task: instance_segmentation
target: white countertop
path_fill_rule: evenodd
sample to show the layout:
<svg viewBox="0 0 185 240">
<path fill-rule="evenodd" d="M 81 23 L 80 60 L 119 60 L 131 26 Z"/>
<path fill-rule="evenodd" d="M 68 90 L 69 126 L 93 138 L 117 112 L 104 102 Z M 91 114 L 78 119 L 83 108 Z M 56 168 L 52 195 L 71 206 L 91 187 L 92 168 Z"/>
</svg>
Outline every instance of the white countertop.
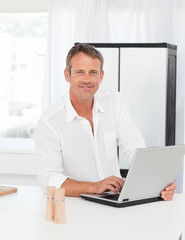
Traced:
<svg viewBox="0 0 185 240">
<path fill-rule="evenodd" d="M 42 194 L 40 187 L 18 187 L 18 192 L 10 195 L 0 197 L 0 235 L 3 240 L 50 240 L 65 239 L 63 240 L 81 239 L 79 240 L 104 239 L 108 240 L 118 238 L 128 240 L 177 240 L 183 230 L 185 223 L 185 196 L 181 194 L 176 194 L 173 201 L 163 201 L 124 208 L 116 208 L 86 201 L 80 198 L 75 198 L 67 197 L 65 202 L 67 223 L 63 225 L 52 222 L 45 221 L 46 201 L 46 195 Z"/>
</svg>

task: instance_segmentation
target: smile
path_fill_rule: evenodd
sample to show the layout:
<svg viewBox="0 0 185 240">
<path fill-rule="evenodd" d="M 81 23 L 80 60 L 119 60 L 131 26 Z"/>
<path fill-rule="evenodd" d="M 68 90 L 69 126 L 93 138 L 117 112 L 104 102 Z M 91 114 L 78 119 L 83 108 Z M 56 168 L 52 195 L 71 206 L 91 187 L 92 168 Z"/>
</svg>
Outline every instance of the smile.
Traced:
<svg viewBox="0 0 185 240">
<path fill-rule="evenodd" d="M 81 88 L 85 90 L 88 90 L 94 87 L 92 86 L 78 86 Z"/>
</svg>

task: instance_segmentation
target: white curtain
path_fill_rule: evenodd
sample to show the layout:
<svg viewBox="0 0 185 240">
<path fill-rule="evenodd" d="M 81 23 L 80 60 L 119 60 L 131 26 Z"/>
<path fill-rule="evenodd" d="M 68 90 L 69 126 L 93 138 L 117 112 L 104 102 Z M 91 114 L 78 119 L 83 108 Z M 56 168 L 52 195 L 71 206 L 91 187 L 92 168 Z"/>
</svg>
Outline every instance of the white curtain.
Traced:
<svg viewBox="0 0 185 240">
<path fill-rule="evenodd" d="M 48 42 L 46 66 L 46 72 L 44 82 L 43 110 L 49 105 L 55 101 L 68 89 L 68 85 L 65 81 L 63 72 L 65 67 L 65 58 L 68 51 L 76 42 L 102 42 L 111 43 L 152 42 L 166 42 L 178 45 L 178 77 L 180 80 L 178 81 L 177 90 L 181 89 L 180 94 L 183 94 L 185 73 L 184 67 L 185 57 L 185 32 L 184 28 L 185 16 L 185 5 L 184 0 L 135 0 L 49 0 L 48 8 L 49 14 L 49 21 Z M 177 101 L 177 109 L 179 103 Z"/>
<path fill-rule="evenodd" d="M 109 20 L 108 15 L 108 0 L 49 0 L 49 20 L 48 43 L 46 65 L 46 72 L 44 82 L 43 109 L 46 109 L 48 105 L 52 103 L 58 99 L 68 89 L 68 85 L 65 81 L 64 78 L 65 58 L 69 49 L 73 46 L 75 42 L 110 42 Z"/>
</svg>

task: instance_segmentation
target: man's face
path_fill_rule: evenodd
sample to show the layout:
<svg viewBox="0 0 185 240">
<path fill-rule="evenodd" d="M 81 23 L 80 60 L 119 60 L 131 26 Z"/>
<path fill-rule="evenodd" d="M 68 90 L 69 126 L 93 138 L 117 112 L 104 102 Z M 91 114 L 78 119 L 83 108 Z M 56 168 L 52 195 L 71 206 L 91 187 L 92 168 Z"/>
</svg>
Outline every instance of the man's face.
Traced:
<svg viewBox="0 0 185 240">
<path fill-rule="evenodd" d="M 100 65 L 100 60 L 96 58 L 93 58 L 83 53 L 80 53 L 72 57 L 71 62 L 71 76 L 65 69 L 65 74 L 66 82 L 67 80 L 70 84 L 70 96 L 72 97 L 74 96 L 80 99 L 93 99 L 93 97 L 95 93 L 98 89 L 101 82 L 103 78 L 104 72 L 100 72 L 100 68 L 101 64 Z"/>
</svg>

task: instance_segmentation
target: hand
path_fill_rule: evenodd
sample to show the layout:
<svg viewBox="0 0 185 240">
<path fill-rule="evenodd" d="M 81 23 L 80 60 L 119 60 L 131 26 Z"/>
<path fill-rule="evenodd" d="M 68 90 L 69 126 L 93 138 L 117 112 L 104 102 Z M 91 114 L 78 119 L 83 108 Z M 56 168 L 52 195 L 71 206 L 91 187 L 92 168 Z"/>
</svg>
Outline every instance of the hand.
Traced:
<svg viewBox="0 0 185 240">
<path fill-rule="evenodd" d="M 176 189 L 176 183 L 175 182 L 165 188 L 165 190 L 161 192 L 161 198 L 163 198 L 163 199 L 168 201 L 173 199 L 174 194 Z"/>
<path fill-rule="evenodd" d="M 107 191 L 111 191 L 115 193 L 116 194 L 118 194 L 121 190 L 123 186 L 124 182 L 125 181 L 121 178 L 115 176 L 111 176 L 109 177 L 104 179 L 98 182 L 95 182 L 94 185 L 94 193 L 99 194 L 101 194 Z"/>
</svg>

